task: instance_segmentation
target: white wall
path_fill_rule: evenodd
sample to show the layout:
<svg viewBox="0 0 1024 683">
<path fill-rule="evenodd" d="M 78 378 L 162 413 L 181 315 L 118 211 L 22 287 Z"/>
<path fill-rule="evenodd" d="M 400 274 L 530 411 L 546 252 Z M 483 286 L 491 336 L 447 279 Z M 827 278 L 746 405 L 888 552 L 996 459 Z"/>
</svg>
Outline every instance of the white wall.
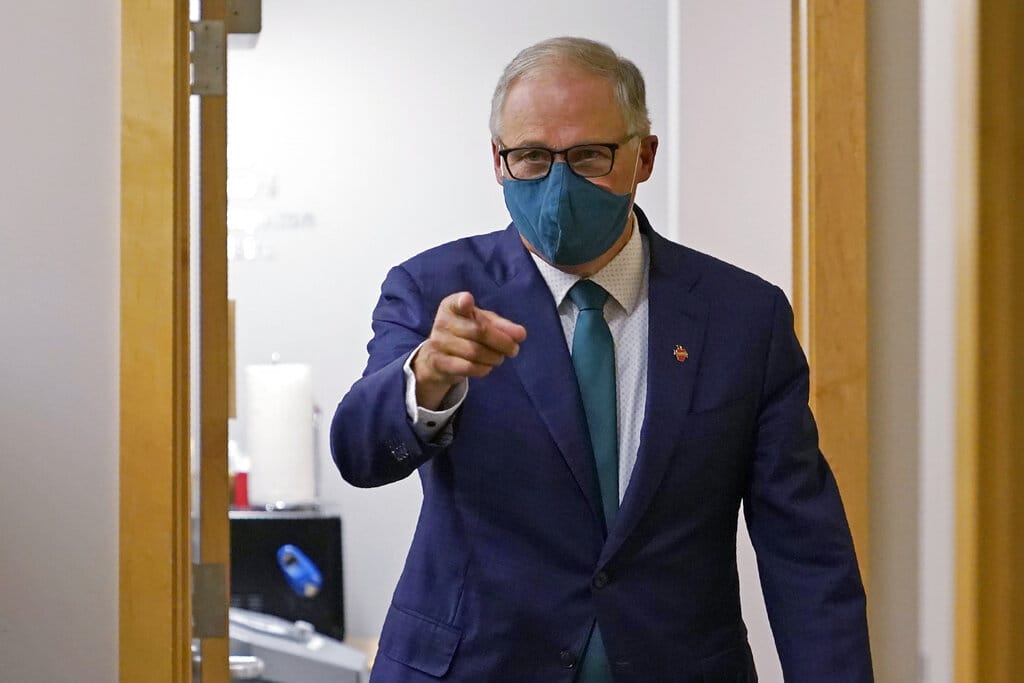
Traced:
<svg viewBox="0 0 1024 683">
<path fill-rule="evenodd" d="M 6 3 L 0 29 L 0 64 L 4 64 L 3 105 L 0 109 L 0 322 L 0 654 L 0 678 L 6 681 L 114 681 L 117 675 L 118 345 L 118 173 L 119 3 L 112 0 L 86 3 L 68 1 Z"/>
<path fill-rule="evenodd" d="M 918 522 L 920 537 L 918 561 L 921 680 L 931 683 L 945 683 L 953 680 L 954 620 L 956 357 L 957 322 L 956 317 L 957 283 L 956 224 L 961 177 L 957 169 L 957 147 L 962 134 L 958 101 L 969 85 L 962 81 L 964 34 L 970 35 L 976 2 L 969 0 L 920 0 L 921 43 L 920 50 L 921 106 L 920 121 L 920 177 L 921 227 L 919 236 L 921 305 L 918 315 L 920 342 L 918 399 L 920 414 L 919 435 L 920 445 Z"/>
<path fill-rule="evenodd" d="M 680 77 L 670 101 L 673 107 L 674 146 L 662 151 L 674 175 L 668 186 L 681 189 L 673 195 L 671 210 L 679 216 L 677 240 L 765 277 L 791 295 L 792 282 L 790 3 L 758 0 L 673 0 L 672 46 L 679 51 L 675 59 Z"/>
</svg>

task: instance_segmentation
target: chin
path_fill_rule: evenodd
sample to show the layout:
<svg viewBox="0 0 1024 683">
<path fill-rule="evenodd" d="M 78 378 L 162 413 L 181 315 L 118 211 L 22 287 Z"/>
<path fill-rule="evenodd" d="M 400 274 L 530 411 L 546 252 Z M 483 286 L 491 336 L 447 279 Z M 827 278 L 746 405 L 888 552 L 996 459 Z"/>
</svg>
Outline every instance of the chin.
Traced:
<svg viewBox="0 0 1024 683">
<path fill-rule="evenodd" d="M 585 278 L 590 277 L 599 271 L 618 254 L 627 243 L 632 234 L 632 221 L 630 221 L 620 237 L 607 251 L 595 258 L 582 264 L 572 265 L 559 264 L 551 261 L 536 249 L 532 245 L 525 236 L 520 233 L 520 238 L 526 249 L 553 267 L 563 272 Z"/>
</svg>

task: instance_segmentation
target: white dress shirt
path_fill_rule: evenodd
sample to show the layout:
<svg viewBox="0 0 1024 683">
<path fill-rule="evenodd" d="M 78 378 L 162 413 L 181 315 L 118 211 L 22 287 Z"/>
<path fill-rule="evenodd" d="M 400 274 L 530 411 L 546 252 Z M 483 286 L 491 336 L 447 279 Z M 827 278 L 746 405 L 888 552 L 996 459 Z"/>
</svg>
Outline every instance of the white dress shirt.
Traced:
<svg viewBox="0 0 1024 683">
<path fill-rule="evenodd" d="M 630 240 L 610 263 L 589 278 L 610 293 L 603 310 L 615 345 L 619 462 L 619 492 L 620 504 L 628 486 L 636 461 L 646 403 L 648 335 L 648 267 L 649 257 L 647 241 L 636 228 L 634 219 Z M 415 378 L 411 368 L 414 351 L 405 364 L 407 413 L 417 436 L 427 442 L 434 441 L 443 445 L 452 439 L 450 419 L 462 404 L 468 392 L 468 380 L 464 380 L 449 392 L 438 411 L 432 411 L 417 405 L 415 394 Z M 569 289 L 581 278 L 558 269 L 531 253 L 536 264 L 556 303 L 567 346 L 571 350 L 578 309 L 567 296 Z"/>
</svg>

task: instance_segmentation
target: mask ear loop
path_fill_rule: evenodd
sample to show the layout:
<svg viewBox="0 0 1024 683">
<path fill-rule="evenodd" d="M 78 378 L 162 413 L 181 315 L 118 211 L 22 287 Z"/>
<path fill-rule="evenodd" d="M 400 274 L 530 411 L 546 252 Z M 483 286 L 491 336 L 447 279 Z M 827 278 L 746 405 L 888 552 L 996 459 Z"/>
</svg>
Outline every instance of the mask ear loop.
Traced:
<svg viewBox="0 0 1024 683">
<path fill-rule="evenodd" d="M 638 171 L 640 155 L 642 148 L 642 139 L 638 145 L 638 146 L 631 183 L 630 196 L 630 204 L 628 212 L 628 219 L 632 225 L 634 218 L 633 208 L 635 204 L 636 184 L 636 179 Z"/>
</svg>

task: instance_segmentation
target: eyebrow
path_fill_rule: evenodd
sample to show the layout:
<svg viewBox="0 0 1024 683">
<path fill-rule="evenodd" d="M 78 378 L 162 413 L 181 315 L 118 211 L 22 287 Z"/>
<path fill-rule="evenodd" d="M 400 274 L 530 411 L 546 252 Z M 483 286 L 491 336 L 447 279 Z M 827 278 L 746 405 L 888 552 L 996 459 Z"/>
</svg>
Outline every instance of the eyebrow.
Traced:
<svg viewBox="0 0 1024 683">
<path fill-rule="evenodd" d="M 556 147 L 551 147 L 540 141 L 532 140 L 528 140 L 518 144 L 505 147 L 505 149 L 530 148 L 541 148 L 555 151 Z M 617 144 L 614 142 L 586 140 L 588 141 L 581 141 L 560 149 L 567 149 L 580 146 L 589 145 L 600 145 Z"/>
</svg>

